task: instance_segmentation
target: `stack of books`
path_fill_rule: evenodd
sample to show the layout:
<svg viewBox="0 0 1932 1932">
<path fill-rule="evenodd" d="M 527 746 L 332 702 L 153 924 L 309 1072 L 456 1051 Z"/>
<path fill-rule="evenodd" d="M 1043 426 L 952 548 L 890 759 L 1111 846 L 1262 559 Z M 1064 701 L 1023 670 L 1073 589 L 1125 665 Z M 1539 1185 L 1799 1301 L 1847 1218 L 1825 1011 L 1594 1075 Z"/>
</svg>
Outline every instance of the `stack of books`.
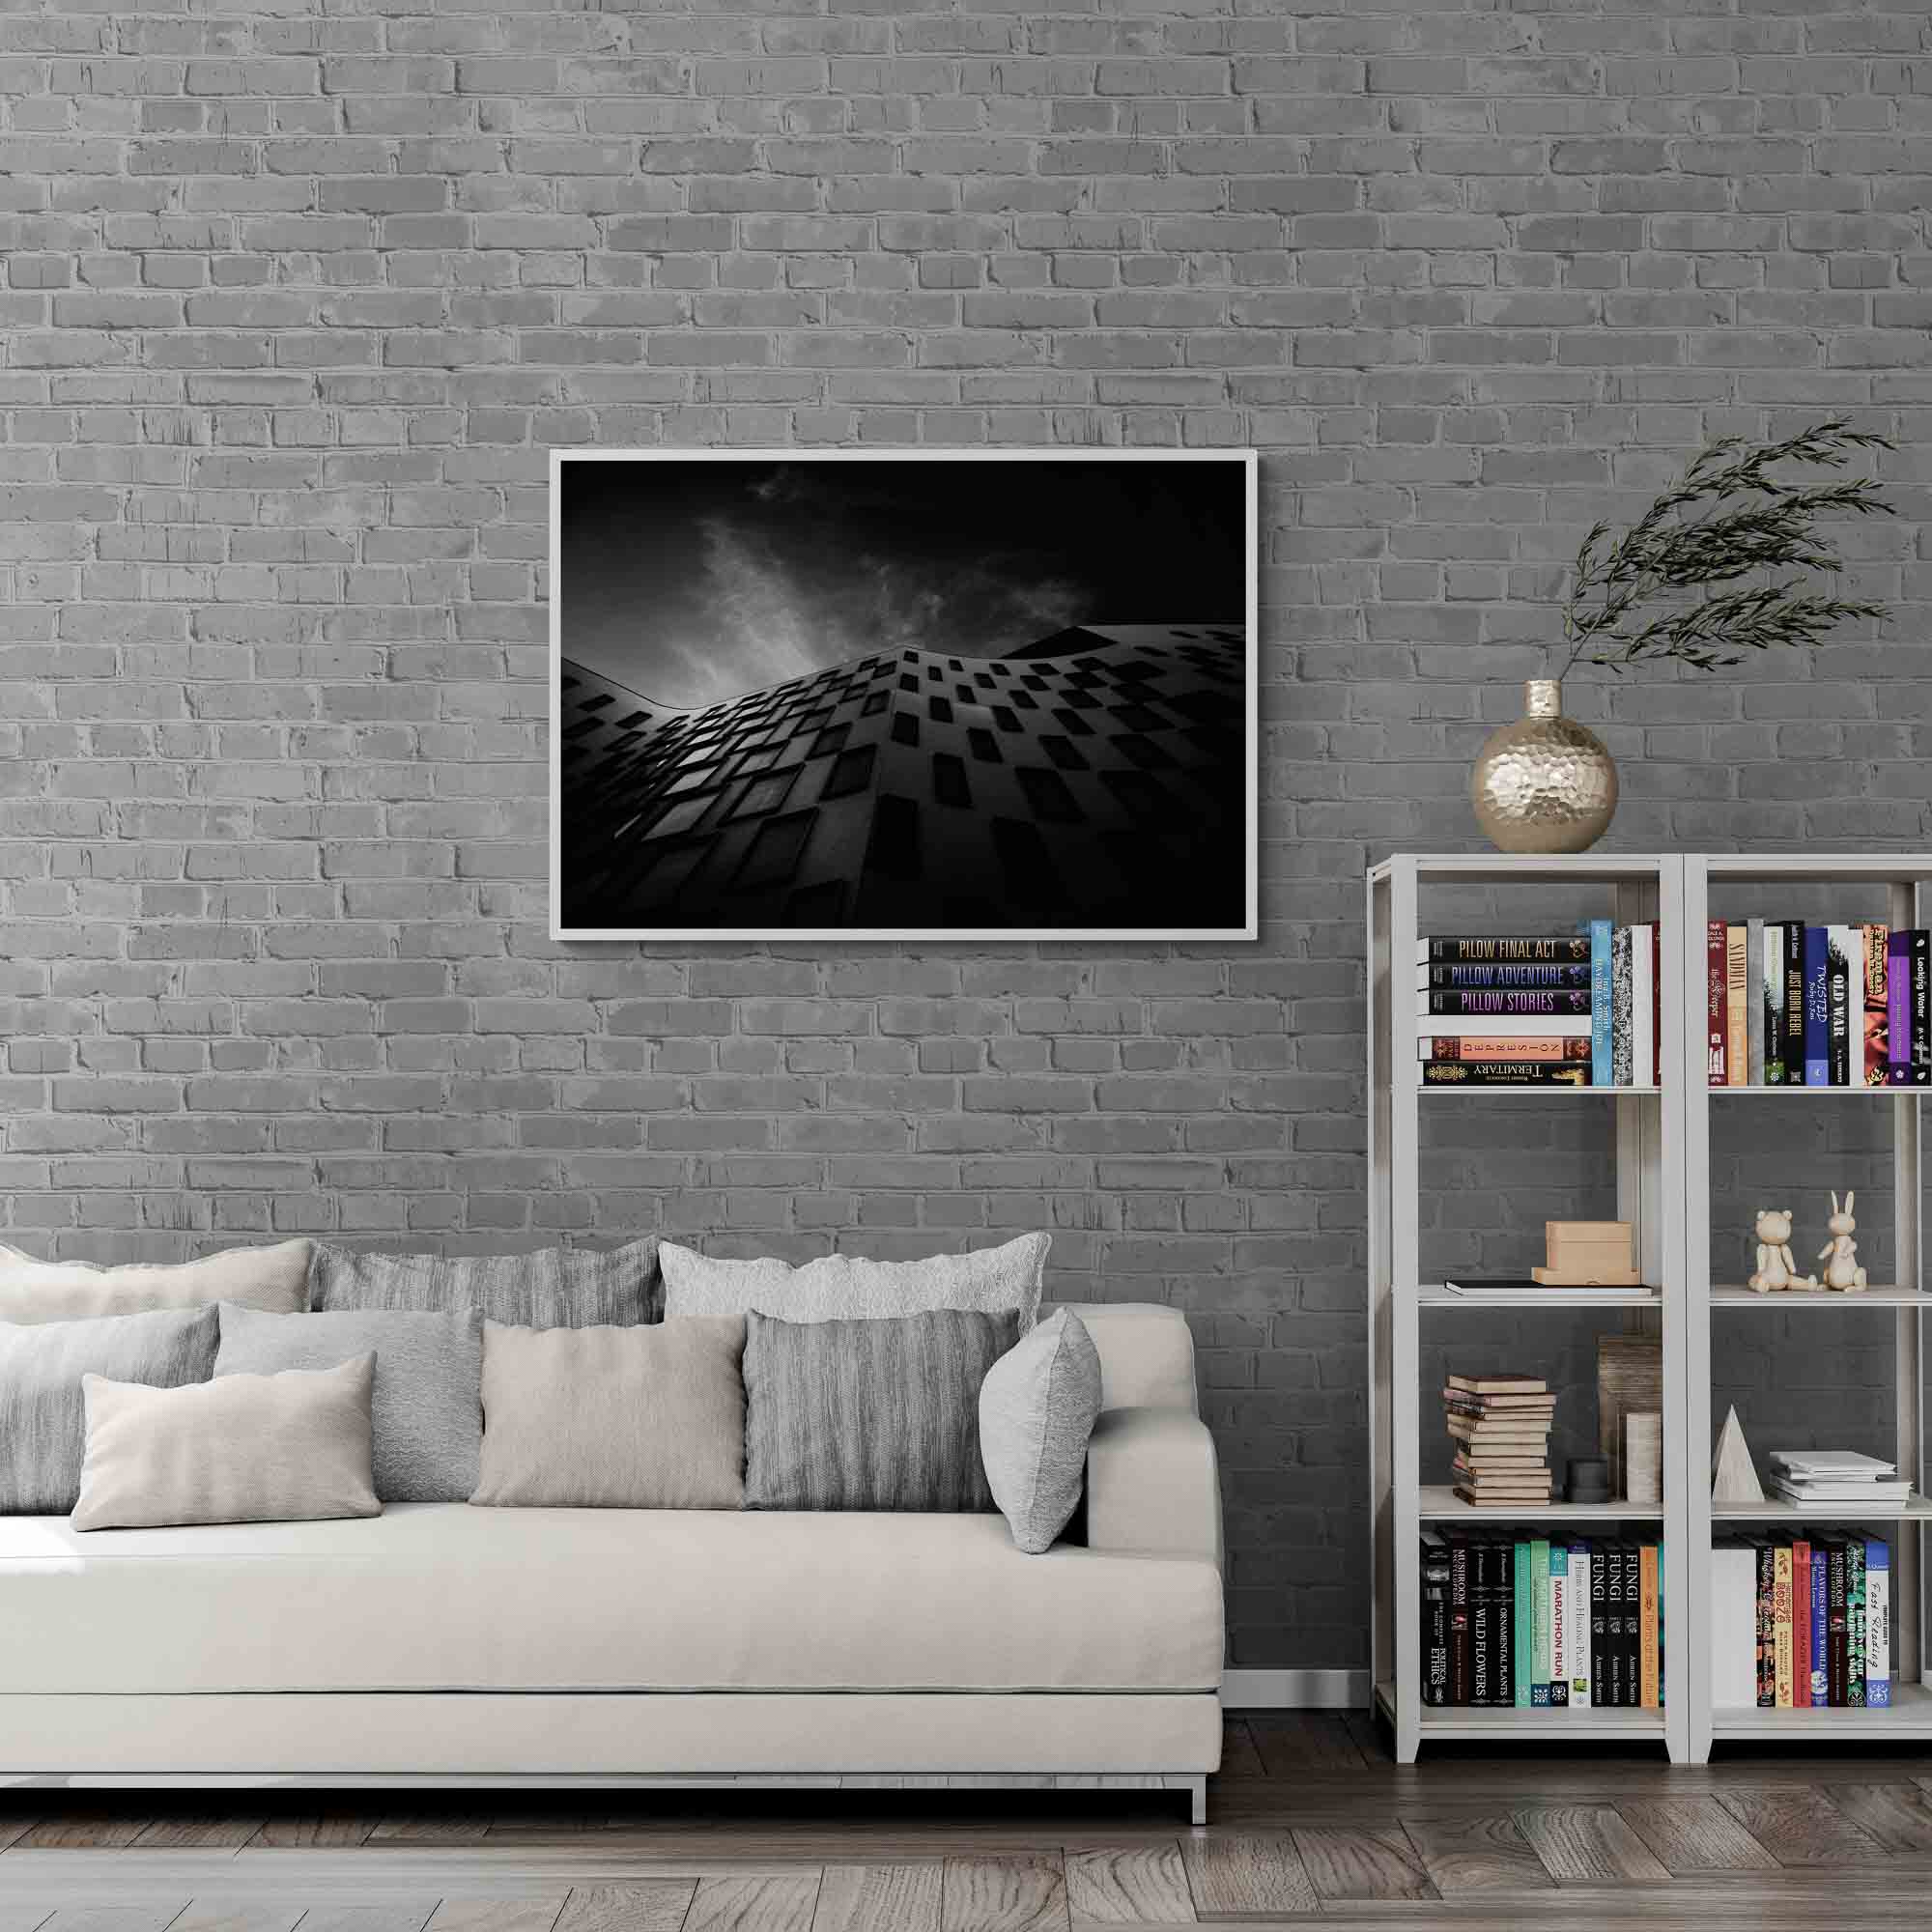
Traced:
<svg viewBox="0 0 1932 1932">
<path fill-rule="evenodd" d="M 1605 1540 L 1550 1541 L 1501 1528 L 1491 1531 L 1424 1533 L 1421 1550 L 1422 1700 L 1426 1705 L 1660 1709 L 1664 1701 L 1663 1550 L 1659 1544 Z"/>
<path fill-rule="evenodd" d="M 1707 932 L 1707 1072 L 1710 1086 L 1932 1087 L 1932 928 L 1893 928 L 1874 923 L 1819 925 L 1753 919 L 1739 923 L 1710 922 Z"/>
<path fill-rule="evenodd" d="M 1911 1495 L 1911 1481 L 1897 1477 L 1895 1464 L 1850 1451 L 1771 1451 L 1772 1488 L 1780 1499 L 1799 1505 L 1850 1504 L 1879 1512 L 1901 1509 Z"/>
<path fill-rule="evenodd" d="M 1658 929 L 1654 924 L 1624 926 L 1603 920 L 1590 922 L 1587 931 L 1564 935 L 1434 935 L 1418 941 L 1419 1057 L 1425 1086 L 1559 1085 L 1608 1087 L 1656 1084 L 1662 1079 Z"/>
<path fill-rule="evenodd" d="M 1555 1399 L 1542 1378 L 1501 1374 L 1485 1377 L 1449 1376 L 1443 1390 L 1447 1427 L 1455 1452 L 1453 1465 L 1454 1493 L 1465 1503 L 1482 1507 L 1521 1508 L 1549 1502 L 1551 1481 L 1547 1450 Z"/>
<path fill-rule="evenodd" d="M 1713 1548 L 1711 1578 L 1713 1701 L 1719 1709 L 1882 1708 L 1891 1703 L 1890 1546 L 1857 1530 L 1842 1536 L 1800 1530 L 1792 1537 L 1729 1538 Z"/>
</svg>

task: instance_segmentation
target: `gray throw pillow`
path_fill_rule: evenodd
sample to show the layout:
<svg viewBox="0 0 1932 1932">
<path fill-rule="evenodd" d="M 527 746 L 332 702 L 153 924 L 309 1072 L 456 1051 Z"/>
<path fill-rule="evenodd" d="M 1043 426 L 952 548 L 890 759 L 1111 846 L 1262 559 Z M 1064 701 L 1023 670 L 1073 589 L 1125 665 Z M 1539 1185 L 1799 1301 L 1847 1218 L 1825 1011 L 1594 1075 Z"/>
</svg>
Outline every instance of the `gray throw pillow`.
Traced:
<svg viewBox="0 0 1932 1932">
<path fill-rule="evenodd" d="M 71 1520 L 76 1530 L 177 1524 L 298 1520 L 374 1516 L 382 1509 L 372 1488 L 370 1405 L 375 1357 L 366 1354 L 328 1370 L 234 1376 L 197 1386 L 159 1390 L 86 1376 L 87 1451 L 81 1491 Z"/>
<path fill-rule="evenodd" d="M 883 1262 L 844 1255 L 822 1257 L 796 1267 L 777 1259 L 714 1259 L 667 1241 L 660 1246 L 668 1316 L 762 1313 L 797 1322 L 864 1318 L 894 1318 L 941 1308 L 1018 1313 L 1021 1333 L 1034 1325 L 1051 1236 L 1043 1233 L 1019 1237 L 993 1248 L 906 1262 Z"/>
<path fill-rule="evenodd" d="M 316 1310 L 377 1309 L 438 1312 L 472 1309 L 489 1321 L 538 1328 L 638 1324 L 659 1319 L 658 1240 L 646 1237 L 611 1250 L 554 1248 L 530 1253 L 482 1257 L 402 1256 L 355 1253 L 318 1243 L 310 1278 L 311 1304 Z"/>
<path fill-rule="evenodd" d="M 213 1371 L 218 1333 L 216 1308 L 211 1306 L 26 1325 L 0 1324 L 0 1515 L 65 1514 L 72 1509 L 80 1489 L 87 1437 L 83 1378 L 89 1374 L 163 1388 L 205 1381 Z"/>
<path fill-rule="evenodd" d="M 223 1300 L 287 1313 L 307 1308 L 311 1242 L 299 1238 L 270 1245 L 225 1250 L 180 1264 L 135 1264 L 101 1267 L 83 1263 L 49 1263 L 0 1244 L 0 1321 L 25 1324 L 126 1315 L 161 1309 L 193 1308 Z"/>
<path fill-rule="evenodd" d="M 960 1512 L 993 1509 L 979 1445 L 979 1395 L 983 1377 L 1017 1338 L 1019 1315 L 938 1309 L 915 1316 L 796 1323 L 752 1313 L 743 1365 L 747 1404 L 746 1507 L 774 1510 Z"/>
<path fill-rule="evenodd" d="M 1088 1442 L 1103 1403 L 1100 1356 L 1084 1322 L 1064 1308 L 1037 1325 L 987 1372 L 980 1395 L 980 1438 L 989 1489 L 1020 1550 L 1036 1554 L 1048 1550 L 1071 1518 L 1082 1494 Z"/>
<path fill-rule="evenodd" d="M 742 1506 L 745 1400 L 740 1369 L 746 1324 L 736 1317 L 687 1319 L 627 1328 L 535 1329 L 488 1324 L 484 1348 L 481 1479 L 469 1500 L 479 1505 L 735 1510 Z"/>
<path fill-rule="evenodd" d="M 220 1340 L 214 1377 L 330 1368 L 369 1352 L 376 1360 L 372 1400 L 375 1492 L 384 1502 L 460 1502 L 468 1499 L 477 1481 L 481 1434 L 482 1319 L 472 1310 L 443 1314 L 380 1310 L 355 1310 L 300 1315 L 270 1315 L 225 1303 L 220 1306 Z"/>
</svg>

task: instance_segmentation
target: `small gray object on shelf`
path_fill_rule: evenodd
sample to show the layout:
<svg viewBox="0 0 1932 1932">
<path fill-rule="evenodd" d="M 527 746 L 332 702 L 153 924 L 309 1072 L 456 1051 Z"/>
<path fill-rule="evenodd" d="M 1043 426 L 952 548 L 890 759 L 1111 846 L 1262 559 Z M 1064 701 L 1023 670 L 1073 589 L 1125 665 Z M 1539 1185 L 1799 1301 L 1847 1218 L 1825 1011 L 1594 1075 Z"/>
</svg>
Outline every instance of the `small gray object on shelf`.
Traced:
<svg viewBox="0 0 1932 1932">
<path fill-rule="evenodd" d="M 1608 1464 L 1605 1458 L 1574 1458 L 1568 1463 L 1565 1493 L 1569 1502 L 1576 1504 L 1605 1503 L 1610 1499 Z"/>
</svg>

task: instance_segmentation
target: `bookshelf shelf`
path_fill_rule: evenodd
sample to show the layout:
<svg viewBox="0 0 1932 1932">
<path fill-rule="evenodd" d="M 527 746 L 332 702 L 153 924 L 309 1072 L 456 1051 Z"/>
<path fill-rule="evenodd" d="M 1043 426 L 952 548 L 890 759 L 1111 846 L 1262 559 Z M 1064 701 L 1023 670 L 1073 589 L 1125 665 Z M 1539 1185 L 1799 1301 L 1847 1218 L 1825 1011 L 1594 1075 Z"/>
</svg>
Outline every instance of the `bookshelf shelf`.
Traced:
<svg viewBox="0 0 1932 1932">
<path fill-rule="evenodd" d="M 1772 1709 L 1760 1707 L 1717 1707 L 1712 1714 L 1714 1731 L 1719 1738 L 1762 1740 L 1768 1736 L 1802 1737 L 1817 1743 L 1847 1736 L 1880 1737 L 1904 1742 L 1932 1737 L 1932 1688 L 1918 1682 L 1893 1680 L 1890 1705 L 1850 1709 Z"/>
<path fill-rule="evenodd" d="M 1398 855 L 1371 868 L 1368 878 L 1369 974 L 1371 1412 L 1375 1676 L 1402 1762 L 1413 1762 L 1425 1741 L 1471 1740 L 1535 1748 L 1551 1741 L 1652 1741 L 1684 1755 L 1690 1670 L 1685 1567 L 1684 1247 L 1680 1082 L 1690 1056 L 1675 962 L 1682 916 L 1682 862 L 1676 856 L 1619 853 L 1570 856 Z M 1520 1509 L 1468 1506 L 1443 1485 L 1425 1482 L 1421 1384 L 1423 1314 L 1448 1308 L 1589 1315 L 1600 1331 L 1663 1338 L 1664 1497 L 1659 1506 L 1545 1504 Z M 1451 1524 L 1497 1535 L 1513 1525 L 1587 1525 L 1662 1546 L 1663 1710 L 1432 1707 L 1421 1702 L 1421 1531 Z M 1571 917 L 1497 926 L 1492 904 L 1506 887 L 1523 909 L 1546 888 L 1619 924 L 1657 924 L 1661 1083 L 1620 1086 L 1422 1085 L 1416 1056 L 1421 1002 L 1413 970 L 1418 937 L 1456 930 L 1560 931 Z M 1615 1215 L 1634 1228 L 1637 1268 L 1656 1292 L 1643 1298 L 1551 1292 L 1547 1302 L 1515 1295 L 1458 1294 L 1421 1278 L 1424 1213 L 1424 1120 L 1454 1122 L 1446 1131 L 1474 1150 L 1492 1130 L 1504 1148 L 1520 1144 L 1524 1108 L 1594 1100 L 1615 1148 Z M 1431 1112 L 1431 1101 L 1475 1097 L 1502 1103 L 1486 1116 L 1476 1109 Z M 1524 1358 L 1494 1366 L 1535 1370 L 1533 1343 Z M 1457 1328 L 1435 1323 L 1435 1338 Z"/>
<path fill-rule="evenodd" d="M 1774 1500 L 1755 1504 L 1712 1504 L 1710 1514 L 1715 1522 L 1774 1522 L 1791 1524 L 1810 1522 L 1892 1522 L 1932 1520 L 1932 1500 L 1915 1492 L 1903 1505 L 1874 1505 L 1867 1503 L 1824 1503 L 1798 1505 Z"/>
<path fill-rule="evenodd" d="M 1575 1504 L 1560 1502 L 1505 1508 L 1472 1506 L 1456 1497 L 1450 1486 L 1421 1486 L 1418 1490 L 1418 1517 L 1424 1520 L 1458 1520 L 1475 1523 L 1509 1523 L 1517 1521 L 1543 1521 L 1656 1522 L 1663 1520 L 1664 1509 L 1618 1502 L 1600 1504 Z"/>
<path fill-rule="evenodd" d="M 1776 1098 L 1788 1101 L 1804 1099 L 1819 1100 L 1909 1101 L 1932 1094 L 1932 1088 L 1875 1086 L 1828 1086 L 1747 1085 L 1741 1086 L 1706 1087 L 1705 1091 L 1710 1099 Z"/>
<path fill-rule="evenodd" d="M 1932 1306 L 1932 1297 L 1915 1288 L 1892 1285 L 1875 1285 L 1857 1293 L 1835 1293 L 1823 1290 L 1761 1294 L 1743 1285 L 1713 1286 L 1708 1293 L 1713 1309 L 1768 1309 L 1775 1313 L 1824 1308 L 1849 1309 L 1881 1307 L 1909 1308 Z"/>
</svg>

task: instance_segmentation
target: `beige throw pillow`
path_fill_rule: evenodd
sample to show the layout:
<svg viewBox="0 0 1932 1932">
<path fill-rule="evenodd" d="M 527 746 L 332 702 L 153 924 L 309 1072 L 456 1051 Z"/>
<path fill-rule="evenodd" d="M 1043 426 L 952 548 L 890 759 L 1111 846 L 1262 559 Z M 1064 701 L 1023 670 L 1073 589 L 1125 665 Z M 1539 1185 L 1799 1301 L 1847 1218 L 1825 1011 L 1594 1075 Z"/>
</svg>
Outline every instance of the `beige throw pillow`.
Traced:
<svg viewBox="0 0 1932 1932">
<path fill-rule="evenodd" d="M 645 1326 L 534 1329 L 486 1322 L 482 1380 L 484 1421 L 480 1481 L 470 1502 L 487 1506 L 738 1509 L 744 1498 L 745 1399 L 741 1369 L 746 1323 L 734 1317 L 679 1319 Z"/>
<path fill-rule="evenodd" d="M 373 1489 L 371 1402 L 376 1356 L 367 1352 L 333 1369 L 228 1377 L 170 1390 L 119 1382 L 89 1374 L 83 1379 L 88 1430 L 80 1494 L 71 1520 L 75 1530 L 180 1524 L 317 1520 L 379 1515 L 382 1508 Z"/>
<path fill-rule="evenodd" d="M 304 1237 L 270 1245 L 227 1250 L 185 1263 L 98 1267 L 83 1263 L 46 1263 L 0 1244 L 0 1321 L 29 1324 L 199 1306 L 223 1300 L 275 1313 L 298 1313 L 307 1310 L 311 1242 Z"/>
</svg>

